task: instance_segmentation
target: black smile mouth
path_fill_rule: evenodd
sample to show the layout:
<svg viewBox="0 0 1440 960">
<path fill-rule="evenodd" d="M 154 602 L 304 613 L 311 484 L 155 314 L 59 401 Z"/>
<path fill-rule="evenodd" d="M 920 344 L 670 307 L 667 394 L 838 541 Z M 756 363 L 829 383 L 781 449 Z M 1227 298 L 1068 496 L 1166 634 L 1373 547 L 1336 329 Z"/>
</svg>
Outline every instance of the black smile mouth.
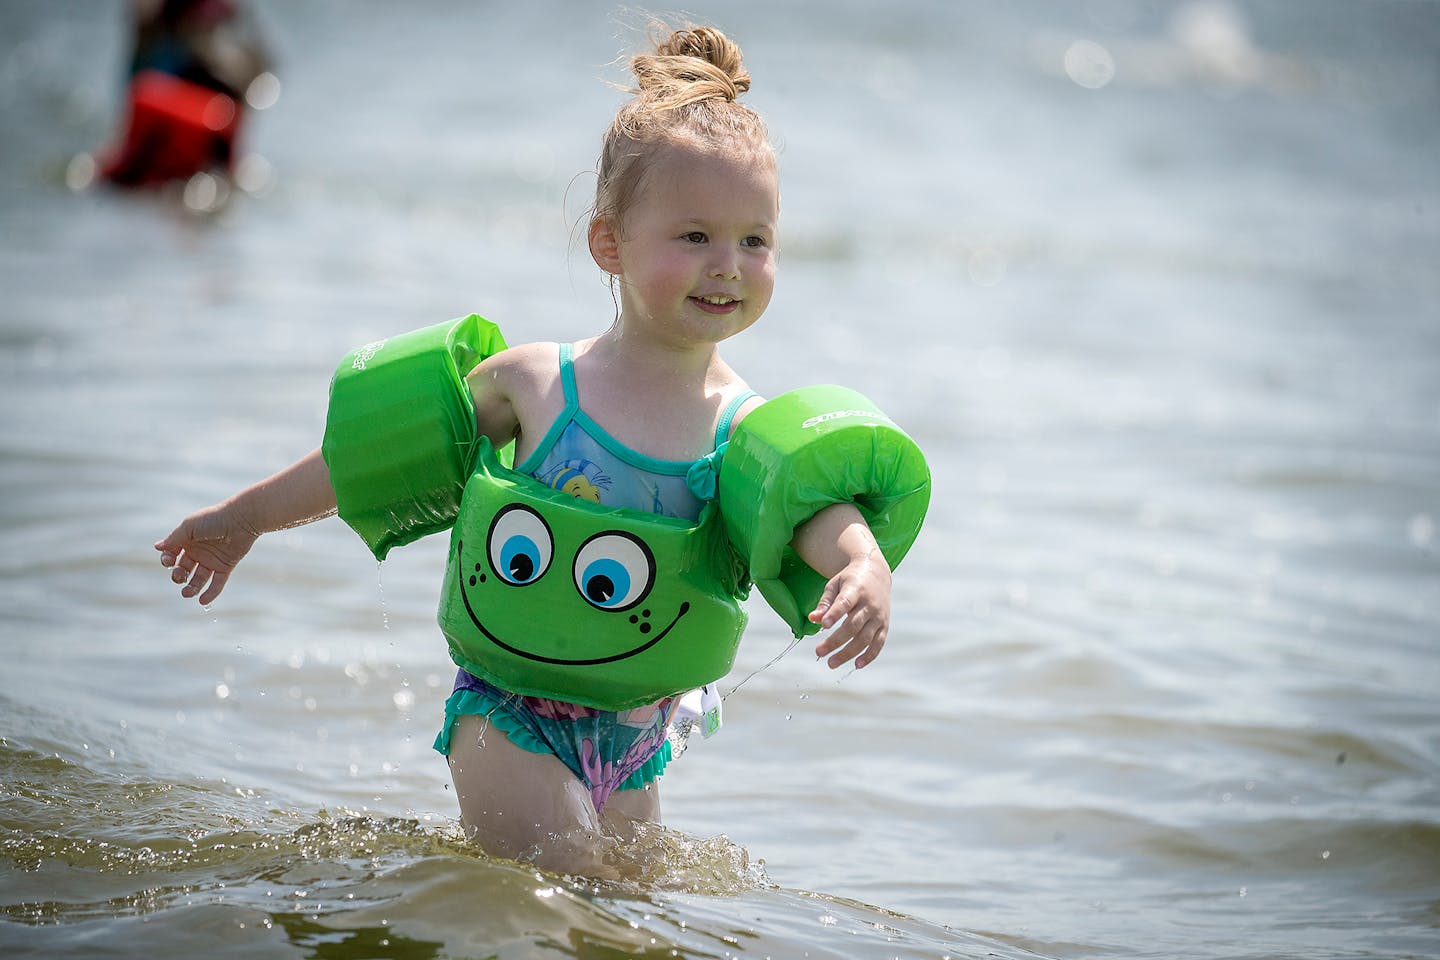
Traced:
<svg viewBox="0 0 1440 960">
<path fill-rule="evenodd" d="M 464 584 L 460 583 L 460 592 L 467 612 L 472 622 L 483 635 L 498 647 L 525 659 L 548 664 L 570 666 L 586 666 L 606 664 L 630 658 L 643 653 L 662 641 L 687 613 L 690 608 L 688 601 L 682 601 L 674 618 L 652 638 L 638 646 L 623 652 L 604 657 L 584 659 L 570 659 L 550 657 L 522 650 L 499 638 L 484 626 L 471 606 Z M 457 560 L 463 558 L 463 542 L 457 545 Z"/>
</svg>

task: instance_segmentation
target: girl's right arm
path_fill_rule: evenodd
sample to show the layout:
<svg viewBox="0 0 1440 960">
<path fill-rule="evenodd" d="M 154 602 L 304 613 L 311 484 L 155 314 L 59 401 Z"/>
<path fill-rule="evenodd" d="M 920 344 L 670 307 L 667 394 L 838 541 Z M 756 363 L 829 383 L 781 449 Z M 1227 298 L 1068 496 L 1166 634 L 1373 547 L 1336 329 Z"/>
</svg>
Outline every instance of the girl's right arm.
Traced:
<svg viewBox="0 0 1440 960">
<path fill-rule="evenodd" d="M 262 534 L 300 525 L 335 514 L 336 497 L 321 450 L 317 448 L 294 464 L 223 501 L 190 514 L 169 535 L 154 544 L 175 583 L 182 584 L 181 595 L 208 605 L 219 596 L 236 566 Z M 536 367 L 533 346 L 527 350 L 507 350 L 481 363 L 467 377 L 475 408 L 478 430 L 499 446 L 517 436 L 519 424 L 510 396 L 517 385 L 523 390 Z"/>
<path fill-rule="evenodd" d="M 169 535 L 154 544 L 175 583 L 182 584 L 181 595 L 208 605 L 218 597 L 236 566 L 261 534 L 299 525 L 334 514 L 337 502 L 326 465 L 318 448 L 294 464 L 219 503 L 199 510 L 184 519 Z"/>
</svg>

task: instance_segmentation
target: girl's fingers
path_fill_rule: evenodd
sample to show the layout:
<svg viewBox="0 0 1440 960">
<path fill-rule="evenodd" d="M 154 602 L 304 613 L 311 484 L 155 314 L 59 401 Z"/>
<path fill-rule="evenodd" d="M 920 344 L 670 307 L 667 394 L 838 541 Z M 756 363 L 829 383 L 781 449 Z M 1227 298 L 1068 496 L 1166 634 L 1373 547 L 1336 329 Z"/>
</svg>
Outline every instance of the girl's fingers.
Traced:
<svg viewBox="0 0 1440 960">
<path fill-rule="evenodd" d="M 851 616 L 825 639 L 817 650 L 817 656 L 829 656 L 828 664 L 832 669 L 842 665 L 855 657 L 867 645 L 864 620 Z"/>
<path fill-rule="evenodd" d="M 851 640 L 856 633 L 857 625 L 846 621 L 829 634 L 817 645 L 815 652 L 817 657 L 824 657 L 832 653 Z"/>
<path fill-rule="evenodd" d="M 215 600 L 219 595 L 228 579 L 228 575 L 223 573 L 216 573 L 213 578 L 208 588 L 199 598 L 199 603 L 207 606 Z"/>
<path fill-rule="evenodd" d="M 170 566 L 171 570 L 170 577 L 176 584 L 184 584 L 194 573 L 197 567 L 196 561 L 182 552 L 180 555 L 173 557 Z"/>
<path fill-rule="evenodd" d="M 877 634 L 867 646 L 865 650 L 855 661 L 855 666 L 857 670 L 867 666 L 877 658 L 883 648 L 885 641 L 884 635 Z"/>
<path fill-rule="evenodd" d="M 826 628 L 835 624 L 850 611 L 855 602 L 855 591 L 846 589 L 839 592 L 827 602 L 824 597 L 817 606 L 816 612 L 811 615 L 811 620 Z"/>
<path fill-rule="evenodd" d="M 827 660 L 827 665 L 832 669 L 837 669 L 852 660 L 866 649 L 867 644 L 859 637 L 853 638 Z"/>
<path fill-rule="evenodd" d="M 188 598 L 196 596 L 206 585 L 211 579 L 212 571 L 202 565 L 197 564 L 189 581 L 182 589 L 182 596 Z"/>
<path fill-rule="evenodd" d="M 827 585 L 821 597 L 813 610 L 809 613 L 808 618 L 812 623 L 820 623 L 833 600 L 833 583 Z"/>
<path fill-rule="evenodd" d="M 873 622 L 867 627 L 865 622 L 852 625 L 848 620 L 841 628 L 830 635 L 817 649 L 817 657 L 823 657 L 830 654 L 826 664 L 833 670 L 854 659 L 857 669 L 866 666 L 877 658 L 885 642 L 885 631 Z"/>
</svg>

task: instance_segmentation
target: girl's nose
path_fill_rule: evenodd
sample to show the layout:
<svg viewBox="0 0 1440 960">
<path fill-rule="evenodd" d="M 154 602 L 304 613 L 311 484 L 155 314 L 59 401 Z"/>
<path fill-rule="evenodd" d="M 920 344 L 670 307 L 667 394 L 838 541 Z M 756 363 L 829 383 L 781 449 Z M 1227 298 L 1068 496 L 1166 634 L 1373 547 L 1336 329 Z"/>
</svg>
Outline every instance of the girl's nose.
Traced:
<svg viewBox="0 0 1440 960">
<path fill-rule="evenodd" d="M 726 251 L 717 253 L 715 258 L 711 265 L 710 273 L 713 278 L 720 279 L 738 279 L 740 275 L 739 258 L 734 252 Z"/>
</svg>

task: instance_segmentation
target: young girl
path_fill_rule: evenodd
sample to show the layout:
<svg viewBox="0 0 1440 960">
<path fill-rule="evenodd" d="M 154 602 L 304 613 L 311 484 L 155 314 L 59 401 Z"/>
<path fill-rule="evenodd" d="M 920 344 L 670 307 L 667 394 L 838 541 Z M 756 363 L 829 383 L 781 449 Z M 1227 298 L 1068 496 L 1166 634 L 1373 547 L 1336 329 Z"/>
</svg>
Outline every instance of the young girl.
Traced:
<svg viewBox="0 0 1440 960">
<path fill-rule="evenodd" d="M 751 83 L 737 45 L 713 28 L 681 29 L 630 62 L 639 86 L 605 133 L 588 246 L 617 296 L 618 316 L 604 333 L 572 344 L 531 343 L 504 350 L 480 362 L 467 376 L 479 433 L 499 447 L 513 440 L 516 471 L 593 501 L 695 520 L 704 504 L 686 481 L 689 466 L 710 454 L 761 401 L 720 357 L 717 344 L 758 322 L 770 301 L 775 277 L 779 203 L 776 160 L 760 116 L 737 101 Z M 602 874 L 601 837 L 628 835 L 635 820 L 658 822 L 661 810 L 655 782 L 670 754 L 665 734 L 678 704 L 676 696 L 630 710 L 607 711 L 549 699 L 515 695 L 461 669 L 435 747 L 448 756 L 464 828 L 486 851 L 565 871 Z M 220 594 L 234 568 L 261 534 L 332 515 L 337 503 L 326 463 L 318 449 L 285 470 L 188 518 L 155 546 L 184 596 L 208 605 Z M 833 670 L 851 661 L 864 668 L 882 651 L 889 623 L 891 570 L 857 508 L 845 502 L 826 507 L 797 529 L 792 548 L 829 583 L 809 619 L 832 632 L 815 648 Z"/>
</svg>

